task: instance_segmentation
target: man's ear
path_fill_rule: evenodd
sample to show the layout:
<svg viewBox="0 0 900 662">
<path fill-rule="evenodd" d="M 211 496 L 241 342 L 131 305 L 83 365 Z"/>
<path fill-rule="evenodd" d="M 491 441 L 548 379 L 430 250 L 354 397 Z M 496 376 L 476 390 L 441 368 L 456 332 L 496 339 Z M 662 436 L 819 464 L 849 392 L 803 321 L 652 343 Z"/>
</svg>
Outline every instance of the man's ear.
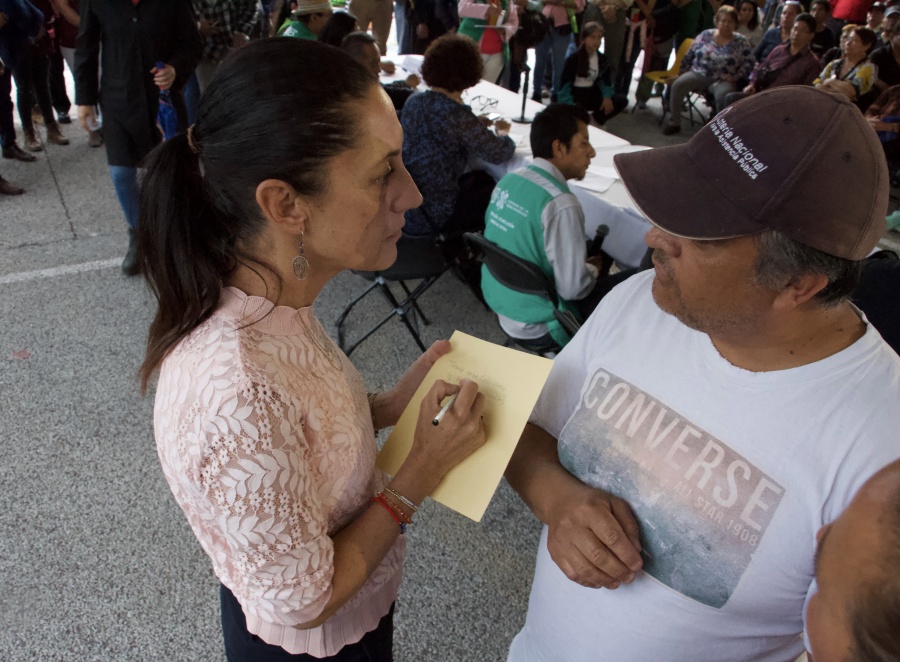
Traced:
<svg viewBox="0 0 900 662">
<path fill-rule="evenodd" d="M 827 276 L 820 274 L 807 274 L 796 278 L 786 284 L 777 295 L 773 304 L 776 309 L 788 311 L 803 305 L 809 301 L 829 284 Z"/>
<path fill-rule="evenodd" d="M 551 146 L 554 159 L 555 158 L 563 158 L 567 155 L 568 151 L 568 147 L 565 142 L 559 139 L 553 141 Z"/>
<path fill-rule="evenodd" d="M 305 231 L 309 216 L 309 211 L 305 202 L 296 192 L 292 186 L 281 180 L 270 179 L 262 181 L 256 188 L 256 201 L 265 217 L 278 227 L 295 233 Z"/>
</svg>

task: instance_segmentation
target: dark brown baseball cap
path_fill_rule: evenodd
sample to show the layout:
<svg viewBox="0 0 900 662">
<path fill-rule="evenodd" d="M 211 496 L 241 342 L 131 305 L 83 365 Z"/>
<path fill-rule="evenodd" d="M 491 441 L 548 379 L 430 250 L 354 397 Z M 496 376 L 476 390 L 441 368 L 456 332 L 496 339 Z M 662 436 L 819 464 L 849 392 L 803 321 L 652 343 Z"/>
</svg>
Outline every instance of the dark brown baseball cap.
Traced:
<svg viewBox="0 0 900 662">
<path fill-rule="evenodd" d="M 697 240 L 723 239 L 756 234 L 770 228 L 800 243 L 838 257 L 859 261 L 870 252 L 884 234 L 890 184 L 885 156 L 876 135 L 857 108 L 844 97 L 805 86 L 785 86 L 754 94 L 722 111 L 684 144 L 614 156 L 615 166 L 634 201 L 653 224 L 674 235 Z"/>
</svg>

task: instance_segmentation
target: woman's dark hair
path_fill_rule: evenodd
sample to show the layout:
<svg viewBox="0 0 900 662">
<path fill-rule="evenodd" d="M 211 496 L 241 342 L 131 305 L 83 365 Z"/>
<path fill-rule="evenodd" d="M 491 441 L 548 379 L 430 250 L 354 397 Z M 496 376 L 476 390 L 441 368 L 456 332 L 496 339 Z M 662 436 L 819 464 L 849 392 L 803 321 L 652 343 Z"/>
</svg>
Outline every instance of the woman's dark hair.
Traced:
<svg viewBox="0 0 900 662">
<path fill-rule="evenodd" d="M 460 92 L 474 86 L 481 80 L 483 73 L 483 64 L 480 52 L 476 43 L 468 37 L 452 34 L 448 34 L 438 38 L 426 49 L 421 70 L 422 78 L 431 87 L 439 87 L 451 92 Z"/>
<path fill-rule="evenodd" d="M 757 9 L 757 5 L 755 0 L 741 0 L 738 5 L 738 10 L 742 9 L 745 4 L 751 5 L 753 9 L 753 13 L 751 18 L 747 24 L 747 28 L 752 31 L 758 27 L 759 23 L 759 18 Z M 739 16 L 739 10 L 738 13 Z"/>
<path fill-rule="evenodd" d="M 878 39 L 877 34 L 872 30 L 866 27 L 857 27 L 853 32 L 858 36 L 863 43 L 866 49 L 866 55 L 870 54 Z"/>
<path fill-rule="evenodd" d="M 531 127 L 530 140 L 532 153 L 535 158 L 551 159 L 553 155 L 553 144 L 557 139 L 564 143 L 567 148 L 571 148 L 571 140 L 578 132 L 580 123 L 589 124 L 590 118 L 586 110 L 578 106 L 559 103 L 554 103 L 549 105 L 535 116 Z"/>
<path fill-rule="evenodd" d="M 357 18 L 352 14 L 344 10 L 333 11 L 331 16 L 318 35 L 317 40 L 322 43 L 337 47 L 340 47 L 343 39 L 349 34 L 359 30 Z"/>
<path fill-rule="evenodd" d="M 142 389 L 172 348 L 214 312 L 227 279 L 239 263 L 256 265 L 271 271 L 260 258 L 245 253 L 266 225 L 255 199 L 258 183 L 268 179 L 283 180 L 303 196 L 319 196 L 327 191 L 326 169 L 331 158 L 355 146 L 359 121 L 356 103 L 378 84 L 373 74 L 346 53 L 312 41 L 286 38 L 256 40 L 236 52 L 222 64 L 200 100 L 198 118 L 187 134 L 183 132 L 159 146 L 147 157 L 141 195 L 139 250 L 142 271 L 159 305 L 150 328 L 145 358 L 140 370 Z M 327 61 L 328 67 L 311 65 Z"/>
<path fill-rule="evenodd" d="M 604 30 L 600 23 L 591 20 L 583 25 L 580 36 L 581 43 L 575 55 L 575 74 L 579 77 L 587 77 L 589 74 L 589 64 L 590 54 L 585 47 L 584 39 L 599 31 L 603 34 Z"/>
<path fill-rule="evenodd" d="M 722 5 L 716 13 L 715 16 L 715 24 L 718 25 L 718 23 L 723 17 L 727 16 L 731 18 L 736 28 L 739 24 L 739 16 L 737 11 L 734 7 L 727 5 Z"/>
</svg>

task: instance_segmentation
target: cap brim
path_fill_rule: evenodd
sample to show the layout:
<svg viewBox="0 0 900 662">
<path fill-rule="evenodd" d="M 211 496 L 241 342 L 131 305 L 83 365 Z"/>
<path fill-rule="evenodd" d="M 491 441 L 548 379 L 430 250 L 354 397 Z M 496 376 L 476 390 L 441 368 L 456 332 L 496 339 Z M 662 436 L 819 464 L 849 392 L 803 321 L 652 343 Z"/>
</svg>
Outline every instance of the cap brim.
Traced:
<svg viewBox="0 0 900 662">
<path fill-rule="evenodd" d="M 704 240 L 725 239 L 755 234 L 765 231 L 764 227 L 746 218 L 743 212 L 737 210 L 707 179 L 708 175 L 700 171 L 688 152 L 687 144 L 614 155 L 614 163 L 625 186 L 635 203 L 651 223 L 671 234 L 689 239 Z"/>
</svg>

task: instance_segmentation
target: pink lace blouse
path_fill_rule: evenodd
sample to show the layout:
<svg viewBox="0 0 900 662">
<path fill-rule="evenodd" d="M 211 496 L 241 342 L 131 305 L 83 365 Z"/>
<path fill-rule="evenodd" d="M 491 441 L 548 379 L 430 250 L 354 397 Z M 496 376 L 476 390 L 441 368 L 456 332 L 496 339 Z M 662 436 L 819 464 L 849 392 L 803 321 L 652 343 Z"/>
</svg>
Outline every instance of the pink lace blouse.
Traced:
<svg viewBox="0 0 900 662">
<path fill-rule="evenodd" d="M 291 653 L 307 653 L 319 657 L 331 655 L 375 628 L 397 596 L 406 541 L 401 537 L 360 591 L 320 627 L 303 630 L 292 627 L 319 617 L 330 597 L 333 568 L 333 535 L 353 520 L 384 485 L 384 475 L 374 467 L 376 445 L 362 378 L 314 317 L 312 308 L 277 307 L 261 297 L 249 297 L 235 288 L 225 288 L 218 311 L 176 347 L 162 364 L 155 402 L 155 436 L 165 478 L 222 583 L 233 592 L 243 607 L 249 631 Z"/>
</svg>

